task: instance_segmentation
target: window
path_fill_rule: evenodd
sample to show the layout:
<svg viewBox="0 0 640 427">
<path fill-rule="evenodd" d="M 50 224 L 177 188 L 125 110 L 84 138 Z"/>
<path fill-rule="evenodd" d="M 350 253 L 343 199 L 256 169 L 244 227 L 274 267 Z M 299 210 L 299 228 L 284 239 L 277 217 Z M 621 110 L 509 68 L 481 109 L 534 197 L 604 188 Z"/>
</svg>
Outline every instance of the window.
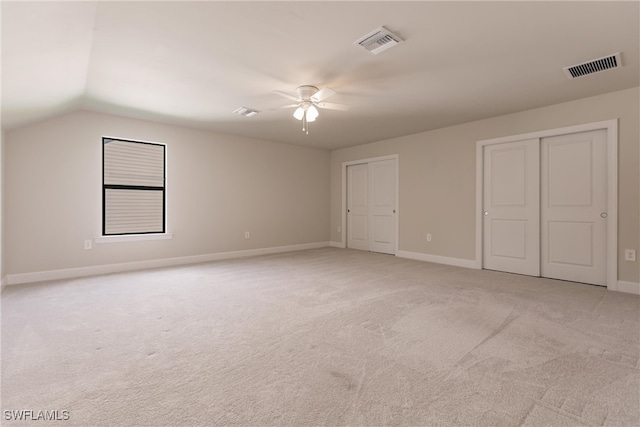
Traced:
<svg viewBox="0 0 640 427">
<path fill-rule="evenodd" d="M 104 137 L 103 142 L 103 219 L 102 232 L 104 236 L 113 235 L 165 233 L 165 172 L 166 148 L 164 144 L 134 141 Z"/>
</svg>

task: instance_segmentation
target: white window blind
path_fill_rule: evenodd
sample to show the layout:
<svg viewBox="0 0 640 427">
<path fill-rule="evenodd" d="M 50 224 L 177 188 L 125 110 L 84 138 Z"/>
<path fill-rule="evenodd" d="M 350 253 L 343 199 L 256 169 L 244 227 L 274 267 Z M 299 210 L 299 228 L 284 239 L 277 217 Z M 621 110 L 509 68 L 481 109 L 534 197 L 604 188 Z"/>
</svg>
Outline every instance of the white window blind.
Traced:
<svg viewBox="0 0 640 427">
<path fill-rule="evenodd" d="M 113 235 L 155 233 L 165 233 L 165 146 L 161 144 L 107 138 L 103 138 L 103 235 Z"/>
</svg>

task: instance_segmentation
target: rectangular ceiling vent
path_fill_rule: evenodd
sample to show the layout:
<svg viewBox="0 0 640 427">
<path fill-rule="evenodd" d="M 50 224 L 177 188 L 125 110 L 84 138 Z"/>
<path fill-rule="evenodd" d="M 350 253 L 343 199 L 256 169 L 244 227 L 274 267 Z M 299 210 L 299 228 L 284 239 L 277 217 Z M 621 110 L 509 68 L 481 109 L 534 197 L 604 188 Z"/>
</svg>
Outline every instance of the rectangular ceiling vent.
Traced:
<svg viewBox="0 0 640 427">
<path fill-rule="evenodd" d="M 616 53 L 611 55 L 564 68 L 563 69 L 568 78 L 572 79 L 596 73 L 619 67 L 621 66 L 621 60 L 620 53 Z"/>
<path fill-rule="evenodd" d="M 245 107 L 239 107 L 239 108 L 233 111 L 233 113 L 238 114 L 245 117 L 250 117 L 255 115 L 258 114 L 258 111 Z"/>
<path fill-rule="evenodd" d="M 360 46 L 369 52 L 375 55 L 394 46 L 403 41 L 402 39 L 383 27 L 380 27 L 369 34 L 361 38 L 353 43 Z"/>
</svg>

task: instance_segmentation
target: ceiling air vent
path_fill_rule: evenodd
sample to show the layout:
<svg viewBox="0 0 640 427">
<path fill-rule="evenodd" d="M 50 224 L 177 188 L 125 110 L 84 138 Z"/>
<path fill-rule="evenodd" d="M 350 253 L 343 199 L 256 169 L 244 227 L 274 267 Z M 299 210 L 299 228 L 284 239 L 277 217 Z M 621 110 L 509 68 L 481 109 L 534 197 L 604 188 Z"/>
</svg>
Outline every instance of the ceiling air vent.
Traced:
<svg viewBox="0 0 640 427">
<path fill-rule="evenodd" d="M 563 69 L 568 78 L 572 79 L 604 71 L 609 69 L 621 67 L 621 60 L 620 53 L 616 53 L 611 55 L 564 68 Z"/>
<path fill-rule="evenodd" d="M 258 111 L 245 107 L 239 107 L 239 108 L 233 111 L 233 113 L 238 114 L 245 117 L 250 117 L 255 115 L 258 114 Z"/>
<path fill-rule="evenodd" d="M 403 41 L 400 37 L 392 33 L 383 27 L 380 27 L 369 34 L 361 38 L 353 43 L 360 46 L 372 54 L 377 54 L 394 46 Z"/>
</svg>

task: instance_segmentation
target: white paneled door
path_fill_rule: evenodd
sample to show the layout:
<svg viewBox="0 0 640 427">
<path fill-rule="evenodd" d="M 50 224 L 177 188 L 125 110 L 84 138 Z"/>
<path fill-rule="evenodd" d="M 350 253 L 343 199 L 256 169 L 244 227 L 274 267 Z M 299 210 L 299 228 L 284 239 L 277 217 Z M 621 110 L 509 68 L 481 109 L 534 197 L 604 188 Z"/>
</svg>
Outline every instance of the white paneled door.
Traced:
<svg viewBox="0 0 640 427">
<path fill-rule="evenodd" d="M 603 129 L 542 138 L 487 145 L 483 149 L 483 267 L 488 269 L 602 285 L 607 285 L 607 131 Z"/>
<path fill-rule="evenodd" d="M 389 159 L 347 166 L 347 247 L 357 249 L 390 254 L 395 254 L 396 224 L 395 220 L 396 210 L 396 163 L 394 159 Z"/>
<path fill-rule="evenodd" d="M 606 285 L 607 181 L 607 152 L 606 129 L 545 138 L 541 139 L 541 214 L 542 276 L 547 277 L 601 285 Z"/>
<path fill-rule="evenodd" d="M 368 164 L 362 164 L 352 165 L 347 167 L 347 247 L 355 249 L 365 250 L 369 250 L 369 181 Z"/>
<path fill-rule="evenodd" d="M 540 275 L 539 202 L 539 139 L 529 140 L 484 146 L 484 251 L 484 268 L 489 269 L 536 276 Z"/>
<path fill-rule="evenodd" d="M 395 219 L 396 199 L 395 190 L 396 186 L 395 179 L 396 175 L 395 166 L 395 160 L 384 160 L 369 163 L 370 183 L 370 238 L 369 251 L 391 254 L 395 254 Z"/>
</svg>

